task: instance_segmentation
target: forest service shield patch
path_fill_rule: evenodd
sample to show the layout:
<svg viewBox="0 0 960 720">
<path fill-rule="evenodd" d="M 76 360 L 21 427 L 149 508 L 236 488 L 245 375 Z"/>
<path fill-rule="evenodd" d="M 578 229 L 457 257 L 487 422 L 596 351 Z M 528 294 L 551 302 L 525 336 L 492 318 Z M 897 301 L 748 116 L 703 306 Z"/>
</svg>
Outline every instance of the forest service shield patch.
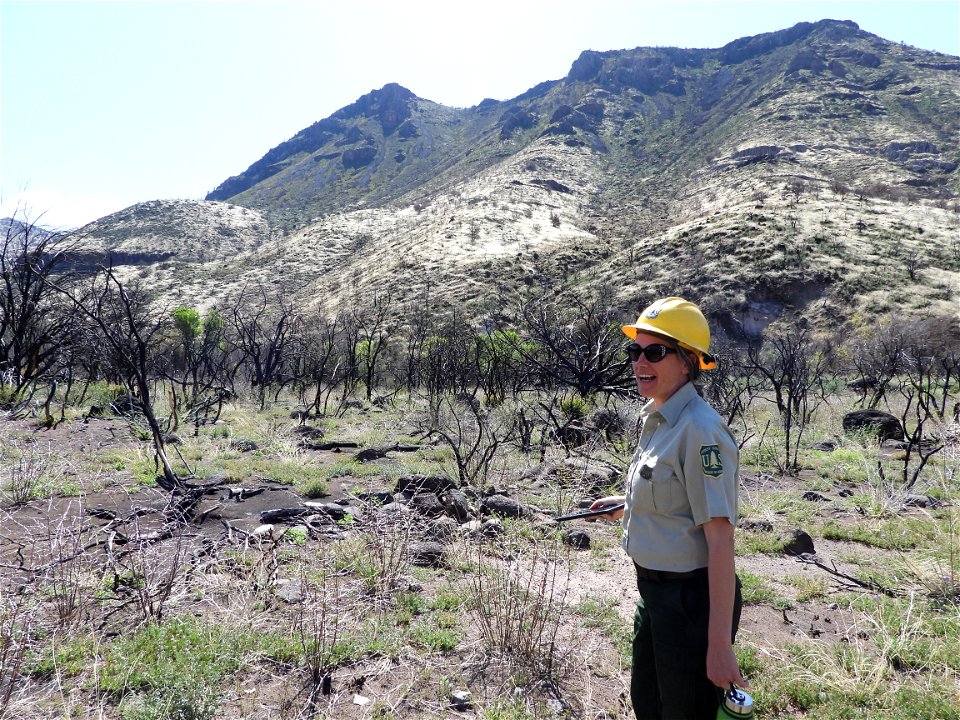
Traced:
<svg viewBox="0 0 960 720">
<path fill-rule="evenodd" d="M 718 477 L 722 475 L 723 471 L 722 460 L 718 445 L 714 444 L 700 446 L 700 453 L 703 473 L 708 476 L 713 477 Z"/>
</svg>

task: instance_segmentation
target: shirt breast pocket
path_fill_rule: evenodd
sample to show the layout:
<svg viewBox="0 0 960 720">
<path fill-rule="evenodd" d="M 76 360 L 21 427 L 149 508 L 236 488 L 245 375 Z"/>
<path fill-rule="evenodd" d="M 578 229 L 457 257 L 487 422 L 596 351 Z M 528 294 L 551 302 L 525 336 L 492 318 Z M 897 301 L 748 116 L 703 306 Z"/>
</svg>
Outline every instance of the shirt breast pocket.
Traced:
<svg viewBox="0 0 960 720">
<path fill-rule="evenodd" d="M 652 469 L 651 479 L 650 483 L 653 507 L 657 512 L 665 514 L 673 514 L 683 511 L 689 505 L 684 487 L 680 482 L 671 466 L 665 463 L 657 463 Z"/>
</svg>

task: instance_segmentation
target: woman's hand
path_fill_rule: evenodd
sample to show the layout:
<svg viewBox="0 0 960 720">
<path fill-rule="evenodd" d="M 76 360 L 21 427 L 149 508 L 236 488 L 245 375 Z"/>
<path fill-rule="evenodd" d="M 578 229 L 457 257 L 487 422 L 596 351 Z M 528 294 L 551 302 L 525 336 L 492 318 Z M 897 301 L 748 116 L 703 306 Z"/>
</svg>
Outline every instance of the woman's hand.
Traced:
<svg viewBox="0 0 960 720">
<path fill-rule="evenodd" d="M 742 677 L 734 651 L 730 643 L 709 643 L 706 658 L 708 679 L 715 685 L 725 690 L 729 689 L 731 684 L 745 688 L 749 687 L 749 683 Z"/>
<path fill-rule="evenodd" d="M 589 508 L 589 510 L 597 510 L 610 505 L 618 505 L 626 502 L 625 496 L 609 496 L 594 501 Z M 619 520 L 622 516 L 624 512 L 624 507 L 619 507 L 606 514 L 585 519 L 589 522 L 599 519 L 608 520 Z"/>
</svg>

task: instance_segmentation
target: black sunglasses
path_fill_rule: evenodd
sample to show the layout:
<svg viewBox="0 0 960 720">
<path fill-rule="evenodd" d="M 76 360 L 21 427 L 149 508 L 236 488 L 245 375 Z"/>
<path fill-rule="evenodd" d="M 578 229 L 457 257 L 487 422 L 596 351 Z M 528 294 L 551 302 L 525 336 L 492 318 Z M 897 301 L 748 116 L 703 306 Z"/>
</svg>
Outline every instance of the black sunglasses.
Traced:
<svg viewBox="0 0 960 720">
<path fill-rule="evenodd" d="M 642 347 L 635 343 L 629 343 L 625 349 L 627 354 L 631 362 L 637 362 L 643 354 L 650 363 L 657 363 L 664 359 L 668 353 L 677 353 L 676 349 L 660 344 L 651 344 L 645 347 Z"/>
</svg>

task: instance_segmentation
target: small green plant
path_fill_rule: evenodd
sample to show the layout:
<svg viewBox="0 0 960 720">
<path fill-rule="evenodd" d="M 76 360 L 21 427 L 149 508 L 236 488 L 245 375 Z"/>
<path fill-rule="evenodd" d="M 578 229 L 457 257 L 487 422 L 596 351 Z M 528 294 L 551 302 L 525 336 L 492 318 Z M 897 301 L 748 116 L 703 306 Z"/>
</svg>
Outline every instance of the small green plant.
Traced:
<svg viewBox="0 0 960 720">
<path fill-rule="evenodd" d="M 796 588 L 797 592 L 796 601 L 803 602 L 816 599 L 821 599 L 827 596 L 829 588 L 824 578 L 818 577 L 785 576 L 783 582 Z"/>
<path fill-rule="evenodd" d="M 452 629 L 436 627 L 428 623 L 419 623 L 410 628 L 409 637 L 414 645 L 428 652 L 447 652 L 455 648 L 459 643 L 461 639 L 460 633 Z"/>
<path fill-rule="evenodd" d="M 368 594 L 380 596 L 386 596 L 394 593 L 409 569 L 407 553 L 411 530 L 411 519 L 402 517 L 368 520 L 358 536 L 340 543 L 332 562 L 337 569 L 349 571 L 359 577 Z"/>
<path fill-rule="evenodd" d="M 210 436 L 214 439 L 228 439 L 231 435 L 231 431 L 229 426 L 225 424 L 216 424 L 210 432 Z"/>
<path fill-rule="evenodd" d="M 325 479 L 317 477 L 298 484 L 296 488 L 300 494 L 309 499 L 318 499 L 329 495 L 329 484 Z"/>
<path fill-rule="evenodd" d="M 60 472 L 54 465 L 54 455 L 52 449 L 42 450 L 30 444 L 19 444 L 15 441 L 8 441 L 8 447 L 0 448 L 0 477 L 6 480 L 0 484 L 5 490 L 12 504 L 20 505 L 50 495 L 60 477 Z"/>
<path fill-rule="evenodd" d="M 284 533 L 282 537 L 284 541 L 296 545 L 301 546 L 305 544 L 308 538 L 308 532 L 306 528 L 297 526 L 288 528 Z"/>
<path fill-rule="evenodd" d="M 840 447 L 830 452 L 810 451 L 810 458 L 816 469 L 818 477 L 826 481 L 826 485 L 809 488 L 817 490 L 821 489 L 828 490 L 833 483 L 838 482 L 859 484 L 867 480 L 869 476 L 870 459 L 864 447 Z"/>
<path fill-rule="evenodd" d="M 587 416 L 591 408 L 589 400 L 579 395 L 572 395 L 562 399 L 560 403 L 560 408 L 566 417 L 572 419 L 581 419 Z"/>
<path fill-rule="evenodd" d="M 480 716 L 481 720 L 535 720 L 536 716 L 530 713 L 527 709 L 522 699 L 517 698 L 510 701 L 502 702 L 497 702 L 493 705 L 483 709 Z"/>
<path fill-rule="evenodd" d="M 757 604 L 765 602 L 773 602 L 776 598 L 774 591 L 765 581 L 758 576 L 751 573 L 740 571 L 738 575 L 741 581 L 742 587 L 741 591 L 744 604 Z"/>
<path fill-rule="evenodd" d="M 453 587 L 438 591 L 433 598 L 428 603 L 429 610 L 455 611 L 459 610 L 465 605 L 466 601 L 462 590 Z"/>
</svg>

